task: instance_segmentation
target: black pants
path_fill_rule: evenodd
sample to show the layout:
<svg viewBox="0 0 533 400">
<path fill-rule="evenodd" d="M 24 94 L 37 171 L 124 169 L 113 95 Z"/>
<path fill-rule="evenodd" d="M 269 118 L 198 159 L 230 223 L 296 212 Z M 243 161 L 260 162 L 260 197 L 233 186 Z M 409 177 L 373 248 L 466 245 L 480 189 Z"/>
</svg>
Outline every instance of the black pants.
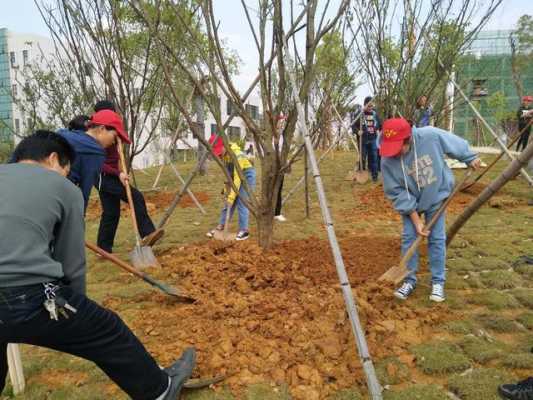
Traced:
<svg viewBox="0 0 533 400">
<path fill-rule="evenodd" d="M 274 215 L 277 216 L 281 215 L 282 201 L 282 192 L 284 181 L 284 174 L 281 178 L 280 186 L 277 198 L 276 206 Z"/>
<path fill-rule="evenodd" d="M 125 188 L 117 176 L 102 174 L 99 190 L 99 195 L 102 207 L 102 213 L 98 233 L 97 242 L 98 246 L 108 252 L 112 252 L 116 232 L 120 218 L 120 201 L 128 202 Z M 134 206 L 138 225 L 141 237 L 145 237 L 153 232 L 155 228 L 148 214 L 144 198 L 142 194 L 136 189 L 131 187 Z"/>
<path fill-rule="evenodd" d="M 22 343 L 44 347 L 74 355 L 92 361 L 101 369 L 123 390 L 134 400 L 154 400 L 168 388 L 168 375 L 162 370 L 137 338 L 116 314 L 100 306 L 83 295 L 73 293 L 69 287 L 63 287 L 57 292 L 78 310 L 75 314 L 68 312 L 69 319 L 60 316 L 59 321 L 52 320 L 42 305 L 45 299 L 43 284 L 16 288 L 0 288 L 0 394 L 4 388 L 7 372 L 7 361 L 6 357 L 7 343 Z"/>
<path fill-rule="evenodd" d="M 525 130 L 527 131 L 523 132 L 518 140 L 516 147 L 516 151 L 522 151 L 527 147 L 529 139 L 530 134 L 530 130 Z"/>
</svg>

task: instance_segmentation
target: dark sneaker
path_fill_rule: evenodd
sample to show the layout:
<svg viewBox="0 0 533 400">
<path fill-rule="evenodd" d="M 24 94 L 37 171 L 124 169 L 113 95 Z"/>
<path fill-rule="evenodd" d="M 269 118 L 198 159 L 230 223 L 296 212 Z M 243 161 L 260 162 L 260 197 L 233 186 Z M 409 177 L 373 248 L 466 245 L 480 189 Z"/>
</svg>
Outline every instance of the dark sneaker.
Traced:
<svg viewBox="0 0 533 400">
<path fill-rule="evenodd" d="M 397 289 L 394 293 L 395 297 L 401 300 L 406 300 L 410 294 L 414 291 L 415 287 L 414 283 L 408 282 L 404 282 L 401 287 Z"/>
<path fill-rule="evenodd" d="M 178 400 L 184 384 L 191 376 L 196 363 L 196 350 L 193 348 L 187 348 L 182 355 L 171 367 L 165 368 L 165 372 L 170 376 L 170 386 L 163 400 Z"/>
<path fill-rule="evenodd" d="M 143 246 L 150 246 L 150 247 L 156 244 L 156 242 L 160 240 L 164 234 L 165 233 L 164 229 L 160 228 L 161 229 L 156 229 L 155 231 L 148 235 L 143 238 L 141 242 Z"/>
<path fill-rule="evenodd" d="M 526 379 L 516 384 L 503 384 L 498 387 L 498 392 L 501 398 L 511 400 L 533 400 L 533 376 Z"/>
<path fill-rule="evenodd" d="M 247 240 L 249 237 L 249 232 L 247 231 L 239 231 L 236 236 L 236 240 L 239 241 Z"/>
</svg>

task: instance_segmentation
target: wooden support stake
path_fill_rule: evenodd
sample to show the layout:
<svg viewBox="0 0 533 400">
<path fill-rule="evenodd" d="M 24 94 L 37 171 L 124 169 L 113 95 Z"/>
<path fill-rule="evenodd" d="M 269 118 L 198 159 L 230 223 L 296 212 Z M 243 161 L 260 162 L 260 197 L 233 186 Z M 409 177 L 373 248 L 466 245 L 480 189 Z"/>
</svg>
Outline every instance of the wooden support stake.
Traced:
<svg viewBox="0 0 533 400">
<path fill-rule="evenodd" d="M 7 349 L 7 355 L 9 374 L 11 382 L 13 387 L 13 391 L 15 395 L 19 394 L 23 392 L 25 388 L 25 381 L 21 359 L 20 352 L 18 344 L 8 344 Z"/>
</svg>

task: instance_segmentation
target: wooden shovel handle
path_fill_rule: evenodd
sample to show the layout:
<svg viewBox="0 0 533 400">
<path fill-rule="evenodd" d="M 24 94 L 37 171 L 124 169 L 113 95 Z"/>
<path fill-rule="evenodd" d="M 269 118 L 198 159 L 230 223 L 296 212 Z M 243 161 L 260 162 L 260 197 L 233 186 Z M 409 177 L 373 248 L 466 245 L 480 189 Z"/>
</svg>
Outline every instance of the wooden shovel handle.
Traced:
<svg viewBox="0 0 533 400">
<path fill-rule="evenodd" d="M 424 230 L 430 230 L 435 224 L 438 219 L 442 214 L 450 203 L 454 196 L 460 191 L 464 184 L 471 175 L 473 171 L 472 167 L 467 169 L 460 183 L 456 184 L 455 188 L 451 194 L 432 217 L 428 223 L 424 226 Z M 402 258 L 400 262 L 400 267 L 404 267 L 409 259 L 410 259 L 418 248 L 423 239 L 423 236 L 418 236 L 416 240 L 412 244 Z"/>
<path fill-rule="evenodd" d="M 136 216 L 131 190 L 129 183 L 125 187 L 127 195 L 130 211 L 131 218 L 135 233 L 136 239 L 136 244 L 139 248 L 140 244 L 140 235 L 138 226 Z M 120 159 L 120 171 L 128 175 L 123 148 L 123 144 L 121 139 L 118 136 L 117 139 L 118 151 Z"/>
<path fill-rule="evenodd" d="M 108 260 L 112 262 L 123 269 L 131 273 L 140 278 L 144 278 L 144 274 L 129 264 L 112 254 L 107 252 L 99 247 L 95 245 L 88 242 L 85 242 L 86 247 Z"/>
</svg>

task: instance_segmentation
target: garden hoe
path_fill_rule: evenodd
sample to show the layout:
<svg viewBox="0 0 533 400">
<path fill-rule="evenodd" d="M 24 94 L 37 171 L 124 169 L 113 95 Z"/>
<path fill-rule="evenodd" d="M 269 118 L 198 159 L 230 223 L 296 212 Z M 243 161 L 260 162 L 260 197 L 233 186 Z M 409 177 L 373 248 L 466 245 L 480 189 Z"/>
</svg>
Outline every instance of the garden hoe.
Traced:
<svg viewBox="0 0 533 400">
<path fill-rule="evenodd" d="M 355 173 L 355 181 L 359 184 L 364 184 L 369 180 L 369 176 L 368 171 L 363 169 L 363 136 L 362 131 L 359 131 L 359 141 L 360 145 L 359 158 L 359 168 Z"/>
<path fill-rule="evenodd" d="M 125 185 L 125 186 L 135 235 L 136 245 L 130 254 L 130 258 L 133 266 L 139 270 L 151 267 L 161 267 L 152 250 L 150 246 L 141 246 L 141 239 L 138 227 L 131 191 L 130 184 Z M 127 174 L 127 170 L 125 160 L 122 141 L 117 137 L 118 142 L 121 171 Z"/>
<path fill-rule="evenodd" d="M 157 288 L 166 294 L 173 297 L 181 302 L 188 303 L 193 303 L 196 301 L 194 298 L 184 295 L 177 289 L 166 285 L 157 281 L 145 273 L 136 269 L 116 256 L 108 252 L 93 244 L 86 242 L 86 247 L 125 270 L 130 273 L 144 280 L 144 281 Z"/>
<path fill-rule="evenodd" d="M 386 281 L 394 283 L 396 285 L 402 282 L 409 273 L 406 264 L 416 251 L 421 243 L 424 237 L 419 235 L 417 238 L 402 257 L 399 265 L 392 267 L 379 277 L 378 281 Z M 470 167 L 465 173 L 463 179 L 455 187 L 453 191 L 450 195 L 433 216 L 429 222 L 424 226 L 424 231 L 428 231 L 431 229 L 450 203 L 454 196 L 460 191 L 464 184 L 473 172 L 473 171 Z"/>
</svg>

